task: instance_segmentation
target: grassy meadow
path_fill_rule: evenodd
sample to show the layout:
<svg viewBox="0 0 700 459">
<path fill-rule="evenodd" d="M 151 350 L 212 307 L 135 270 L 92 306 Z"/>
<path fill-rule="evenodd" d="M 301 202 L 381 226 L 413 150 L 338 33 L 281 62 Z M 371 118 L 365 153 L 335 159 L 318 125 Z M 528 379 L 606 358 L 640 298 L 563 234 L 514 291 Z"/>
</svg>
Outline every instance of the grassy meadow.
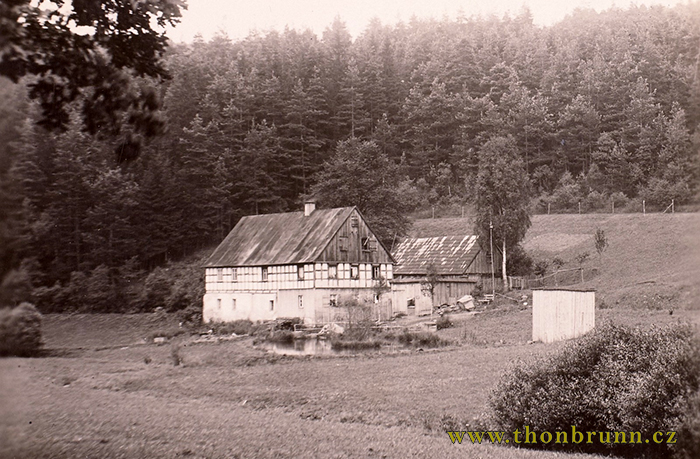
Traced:
<svg viewBox="0 0 700 459">
<path fill-rule="evenodd" d="M 176 318 L 162 314 L 118 315 L 47 315 L 44 326 L 45 353 L 38 358 L 0 358 L 0 458 L 132 458 L 155 457 L 228 458 L 402 458 L 406 457 L 485 458 L 573 458 L 596 457 L 482 445 L 452 445 L 444 429 L 484 422 L 489 393 L 505 370 L 518 361 L 532 359 L 557 351 L 563 344 L 528 344 L 531 332 L 531 309 L 504 301 L 478 314 L 464 313 L 450 316 L 455 325 L 437 333 L 455 344 L 435 350 L 405 350 L 398 347 L 389 353 L 375 351 L 353 355 L 290 357 L 269 353 L 246 337 L 228 341 L 196 343 L 197 335 L 177 334 Z M 645 327 L 682 321 L 700 323 L 698 300 L 700 214 L 640 215 L 535 216 L 525 244 L 536 258 L 558 256 L 568 260 L 584 250 L 591 252 L 591 265 L 599 265 L 600 274 L 589 282 L 605 300 L 605 309 L 597 309 L 597 324 L 607 321 Z M 600 261 L 592 244 L 592 234 L 598 226 L 606 231 L 611 245 Z M 426 234 L 440 220 L 418 221 L 415 230 Z M 175 336 L 163 345 L 155 344 L 152 337 L 159 335 Z M 445 229 L 459 226 L 458 222 L 442 221 Z"/>
</svg>

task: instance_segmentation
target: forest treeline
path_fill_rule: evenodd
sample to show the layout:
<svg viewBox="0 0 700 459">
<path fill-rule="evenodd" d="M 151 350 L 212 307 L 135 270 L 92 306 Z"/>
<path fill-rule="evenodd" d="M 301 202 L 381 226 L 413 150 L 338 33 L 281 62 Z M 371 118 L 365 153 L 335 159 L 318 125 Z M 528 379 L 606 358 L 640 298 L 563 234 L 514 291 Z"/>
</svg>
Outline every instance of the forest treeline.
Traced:
<svg viewBox="0 0 700 459">
<path fill-rule="evenodd" d="M 24 86 L 2 81 L 0 92 L 7 103 L 0 107 L 1 181 L 0 274 L 7 285 L 18 285 L 42 299 L 37 305 L 44 309 L 128 310 L 158 306 L 133 285 L 145 283 L 171 297 L 170 309 L 185 307 L 190 286 L 174 293 L 162 264 L 218 243 L 243 215 L 298 210 L 304 197 L 325 189 L 318 177 L 331 177 L 328 166 L 343 167 L 360 157 L 347 149 L 349 144 L 381 156 L 384 169 L 365 168 L 367 174 L 388 175 L 381 183 L 353 176 L 348 186 L 393 188 L 404 202 L 378 209 L 415 210 L 441 204 L 468 204 L 474 201 L 473 188 L 481 147 L 495 137 L 512 138 L 524 163 L 535 205 L 555 204 L 560 211 L 583 203 L 586 209 L 597 209 L 613 201 L 645 200 L 650 205 L 690 202 L 696 193 L 700 113 L 700 2 L 673 7 L 636 7 L 604 11 L 578 10 L 552 27 L 535 26 L 527 9 L 514 17 L 481 17 L 435 20 L 415 19 L 389 27 L 374 19 L 355 40 L 338 18 L 319 36 L 307 30 L 257 33 L 235 42 L 220 34 L 211 40 L 171 46 L 165 62 L 171 78 L 158 86 L 145 78 L 136 82 L 146 91 L 155 89 L 162 99 L 166 133 L 144 145 L 138 157 L 125 143 L 87 135 L 76 121 L 63 133 L 49 133 L 36 126 L 37 109 L 27 101 Z M 381 227 L 382 215 L 369 216 Z"/>
</svg>

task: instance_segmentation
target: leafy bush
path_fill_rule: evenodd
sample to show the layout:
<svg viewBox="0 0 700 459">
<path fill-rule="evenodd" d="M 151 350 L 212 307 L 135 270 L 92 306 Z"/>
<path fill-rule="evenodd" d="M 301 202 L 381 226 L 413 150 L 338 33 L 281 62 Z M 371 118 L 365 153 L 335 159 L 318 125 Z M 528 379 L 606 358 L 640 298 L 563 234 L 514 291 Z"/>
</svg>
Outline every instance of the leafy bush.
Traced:
<svg viewBox="0 0 700 459">
<path fill-rule="evenodd" d="M 243 335 L 250 334 L 253 327 L 253 322 L 249 320 L 236 320 L 231 322 L 213 322 L 207 325 L 212 329 L 215 334 L 220 335 L 231 335 L 229 334 Z"/>
<path fill-rule="evenodd" d="M 290 331 L 286 330 L 275 330 L 271 335 L 266 338 L 270 342 L 285 344 L 290 344 L 294 342 L 294 333 Z"/>
<path fill-rule="evenodd" d="M 448 315 L 443 315 L 436 320 L 436 326 L 438 330 L 449 328 L 453 327 L 453 324 Z"/>
<path fill-rule="evenodd" d="M 426 332 L 411 332 L 405 329 L 404 333 L 398 335 L 399 342 L 407 346 L 426 348 L 435 348 L 449 345 L 452 342 L 441 338 L 434 333 Z"/>
<path fill-rule="evenodd" d="M 527 425 L 531 431 L 570 432 L 572 424 L 579 431 L 613 432 L 617 431 L 640 432 L 642 439 L 650 439 L 655 432 L 673 430 L 690 409 L 690 395 L 697 392 L 700 381 L 700 348 L 690 326 L 676 325 L 661 329 L 642 330 L 612 325 L 608 325 L 567 346 L 557 355 L 528 364 L 521 364 L 503 377 L 489 400 L 497 423 L 503 431 L 523 430 Z M 603 452 L 623 455 L 666 454 L 667 444 L 602 444 L 597 441 L 592 444 L 531 444 L 523 446 L 569 449 L 584 449 L 588 452 Z M 698 421 L 697 417 L 687 421 L 686 426 Z M 691 452 L 693 447 L 685 446 Z"/>
<path fill-rule="evenodd" d="M 14 308 L 6 308 L 0 309 L 0 355 L 7 355 L 26 356 L 34 354 L 39 350 L 42 344 L 41 339 L 41 327 L 42 317 L 33 304 L 25 302 Z"/>
<path fill-rule="evenodd" d="M 522 247 L 522 246 L 518 244 L 510 249 L 507 255 L 507 271 L 509 275 L 522 276 L 526 276 L 532 274 L 533 270 L 533 260 Z"/>
</svg>

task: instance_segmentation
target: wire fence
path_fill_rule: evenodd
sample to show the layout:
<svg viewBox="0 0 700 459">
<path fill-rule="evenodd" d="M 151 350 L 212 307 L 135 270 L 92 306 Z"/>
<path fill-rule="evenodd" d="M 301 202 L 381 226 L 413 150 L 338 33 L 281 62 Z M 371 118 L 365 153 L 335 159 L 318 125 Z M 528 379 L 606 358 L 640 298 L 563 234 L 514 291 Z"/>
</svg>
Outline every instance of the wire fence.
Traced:
<svg viewBox="0 0 700 459">
<path fill-rule="evenodd" d="M 586 282 L 596 277 L 600 271 L 595 267 L 590 268 L 584 267 L 568 269 L 558 270 L 542 276 L 508 276 L 509 287 L 512 289 L 527 289 L 551 287 L 559 287 L 570 286 Z"/>
</svg>

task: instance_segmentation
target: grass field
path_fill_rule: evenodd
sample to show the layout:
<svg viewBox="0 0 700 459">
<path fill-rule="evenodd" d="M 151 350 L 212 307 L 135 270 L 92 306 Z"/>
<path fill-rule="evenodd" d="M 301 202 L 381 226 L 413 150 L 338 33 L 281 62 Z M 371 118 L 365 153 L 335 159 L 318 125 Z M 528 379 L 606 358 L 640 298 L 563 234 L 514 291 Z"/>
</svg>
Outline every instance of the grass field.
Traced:
<svg viewBox="0 0 700 459">
<path fill-rule="evenodd" d="M 557 256 L 566 262 L 562 269 L 579 267 L 575 256 L 588 252 L 590 257 L 583 267 L 598 268 L 599 274 L 583 285 L 596 289 L 598 298 L 609 306 L 618 305 L 645 308 L 677 308 L 700 307 L 700 213 L 676 213 L 672 214 L 612 214 L 536 215 L 532 217 L 532 224 L 523 243 L 524 248 L 536 260 L 546 260 L 552 268 L 552 259 Z M 472 219 L 451 218 L 418 220 L 414 223 L 413 234 L 420 237 L 467 234 L 473 231 Z M 599 227 L 605 232 L 609 246 L 600 258 L 596 252 L 593 236 Z"/>
<path fill-rule="evenodd" d="M 197 344 L 194 336 L 178 335 L 164 345 L 153 344 L 152 337 L 160 334 L 173 335 L 179 324 L 168 315 L 50 315 L 45 318 L 44 337 L 46 352 L 41 358 L 0 358 L 0 458 L 132 458 L 155 457 L 228 458 L 402 458 L 406 457 L 487 458 L 589 458 L 594 456 L 543 452 L 487 445 L 453 445 L 445 433 L 446 427 L 486 422 L 488 395 L 502 373 L 519 360 L 528 360 L 557 351 L 563 344 L 527 344 L 531 334 L 531 309 L 503 303 L 479 314 L 453 314 L 454 327 L 437 332 L 456 345 L 436 350 L 396 350 L 390 353 L 373 352 L 351 356 L 288 357 L 271 354 L 253 345 L 252 338 Z M 611 246 L 599 262 L 601 274 L 590 282 L 612 307 L 597 310 L 597 323 L 609 321 L 644 327 L 684 321 L 700 324 L 697 300 L 700 258 L 698 254 L 699 216 L 678 214 L 671 216 L 576 216 L 536 216 L 525 244 L 538 256 L 571 258 L 584 249 L 593 253 L 592 234 L 598 226 L 607 232 Z M 417 230 L 427 231 L 438 222 L 433 220 L 416 225 Z"/>
</svg>

